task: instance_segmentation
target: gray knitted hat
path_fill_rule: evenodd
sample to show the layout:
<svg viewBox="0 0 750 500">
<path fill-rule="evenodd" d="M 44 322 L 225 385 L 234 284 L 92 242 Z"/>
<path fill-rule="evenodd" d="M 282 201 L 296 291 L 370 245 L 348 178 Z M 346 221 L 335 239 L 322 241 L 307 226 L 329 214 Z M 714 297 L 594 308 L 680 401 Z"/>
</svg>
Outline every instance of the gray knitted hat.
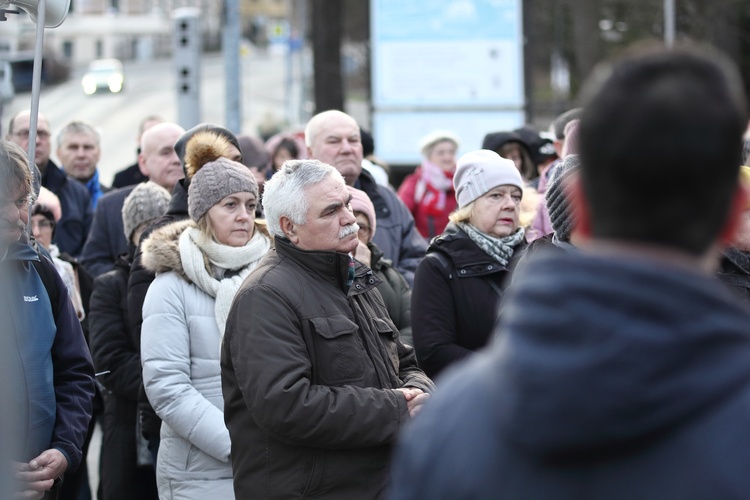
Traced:
<svg viewBox="0 0 750 500">
<path fill-rule="evenodd" d="M 122 209 L 122 218 L 125 236 L 129 243 L 133 233 L 139 226 L 145 222 L 151 221 L 160 217 L 166 213 L 170 200 L 171 195 L 167 190 L 153 182 L 150 181 L 136 186 L 124 201 Z"/>
<path fill-rule="evenodd" d="M 511 185 L 516 186 L 523 191 L 524 187 L 523 180 L 513 161 L 503 158 L 493 151 L 485 150 L 477 150 L 465 154 L 458 159 L 456 172 L 453 178 L 456 199 L 460 208 L 462 208 L 499 185 Z"/>
<path fill-rule="evenodd" d="M 580 167 L 580 159 L 578 155 L 568 155 L 561 164 L 556 167 L 551 177 L 547 186 L 545 195 L 550 221 L 555 234 L 560 241 L 569 241 L 570 235 L 575 223 L 575 219 L 570 201 L 566 193 L 566 182 Z"/>
<path fill-rule="evenodd" d="M 192 136 L 186 143 L 184 160 L 187 177 L 191 179 L 188 191 L 188 212 L 191 219 L 196 222 L 215 204 L 225 197 L 235 193 L 244 192 L 250 192 L 258 196 L 258 186 L 252 174 L 248 168 L 241 164 L 228 159 L 230 142 L 226 137 L 214 131 L 201 131 Z"/>
<path fill-rule="evenodd" d="M 193 177 L 188 190 L 188 212 L 191 219 L 196 222 L 214 205 L 225 197 L 235 193 L 248 192 L 258 195 L 258 186 L 253 176 L 247 167 L 241 164 L 225 158 L 218 158 L 215 160 L 204 164 Z"/>
</svg>

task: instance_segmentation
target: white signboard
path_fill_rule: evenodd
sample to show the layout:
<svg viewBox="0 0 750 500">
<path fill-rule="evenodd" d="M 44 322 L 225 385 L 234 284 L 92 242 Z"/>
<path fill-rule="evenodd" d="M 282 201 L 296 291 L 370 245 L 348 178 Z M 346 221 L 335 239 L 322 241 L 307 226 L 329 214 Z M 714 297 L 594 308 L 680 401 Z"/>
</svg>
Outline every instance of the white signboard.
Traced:
<svg viewBox="0 0 750 500">
<path fill-rule="evenodd" d="M 421 136 L 438 128 L 447 128 L 461 137 L 468 150 L 479 148 L 485 133 L 516 128 L 524 123 L 524 104 L 521 0 L 371 0 L 373 124 L 377 148 L 376 154 L 391 163 L 416 163 L 420 160 L 417 144 Z"/>
</svg>

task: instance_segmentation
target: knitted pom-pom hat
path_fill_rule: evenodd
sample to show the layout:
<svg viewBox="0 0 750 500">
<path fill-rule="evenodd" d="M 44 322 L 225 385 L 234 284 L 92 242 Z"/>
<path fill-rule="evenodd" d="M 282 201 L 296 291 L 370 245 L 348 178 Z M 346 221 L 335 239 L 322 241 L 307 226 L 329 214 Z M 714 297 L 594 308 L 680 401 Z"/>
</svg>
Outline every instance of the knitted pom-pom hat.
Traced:
<svg viewBox="0 0 750 500">
<path fill-rule="evenodd" d="M 191 179 L 188 191 L 188 212 L 191 219 L 196 222 L 203 217 L 210 208 L 224 198 L 234 193 L 245 192 L 253 193 L 257 198 L 258 192 L 258 186 L 252 174 L 247 167 L 224 157 L 229 153 L 228 147 L 231 143 L 223 136 L 214 132 L 207 131 L 197 133 L 186 143 L 185 166 L 187 175 Z"/>
</svg>

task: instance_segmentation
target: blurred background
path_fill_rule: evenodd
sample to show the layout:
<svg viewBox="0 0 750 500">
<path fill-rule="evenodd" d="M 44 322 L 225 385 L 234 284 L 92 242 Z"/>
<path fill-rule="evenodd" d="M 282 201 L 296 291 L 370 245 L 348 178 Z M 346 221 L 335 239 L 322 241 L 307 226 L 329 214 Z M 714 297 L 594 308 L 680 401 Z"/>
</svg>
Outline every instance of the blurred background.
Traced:
<svg viewBox="0 0 750 500">
<path fill-rule="evenodd" d="M 406 168 L 419 162 L 418 138 L 431 128 L 450 126 L 462 139 L 462 150 L 478 148 L 485 132 L 516 128 L 527 123 L 545 131 L 553 117 L 575 105 L 581 85 L 597 62 L 615 55 L 637 40 L 664 40 L 666 28 L 673 27 L 676 41 L 687 39 L 710 43 L 727 53 L 740 67 L 746 82 L 750 82 L 750 0 L 298 0 L 71 0 L 67 20 L 58 28 L 45 30 L 41 111 L 50 119 L 53 132 L 72 119 L 84 119 L 101 128 L 103 138 L 101 170 L 105 184 L 116 170 L 134 160 L 136 128 L 143 117 L 154 113 L 179 122 L 179 64 L 175 59 L 175 9 L 196 8 L 201 51 L 200 68 L 194 69 L 201 86 L 197 103 L 200 120 L 225 124 L 240 116 L 236 130 L 266 138 L 282 130 L 298 130 L 316 110 L 343 108 L 374 134 L 376 154 L 396 167 Z M 4 135 L 10 115 L 29 107 L 35 26 L 23 11 L 0 24 L 0 126 Z M 116 59 L 122 62 L 123 84 L 118 92 L 85 93 L 80 85 L 93 60 Z M 239 75 L 238 98 L 233 101 L 226 83 L 227 67 L 235 65 Z M 240 34 L 228 42 L 226 35 L 233 22 Z M 670 2 L 675 16 L 667 17 Z M 53 8 L 62 1 L 48 0 Z"/>
</svg>

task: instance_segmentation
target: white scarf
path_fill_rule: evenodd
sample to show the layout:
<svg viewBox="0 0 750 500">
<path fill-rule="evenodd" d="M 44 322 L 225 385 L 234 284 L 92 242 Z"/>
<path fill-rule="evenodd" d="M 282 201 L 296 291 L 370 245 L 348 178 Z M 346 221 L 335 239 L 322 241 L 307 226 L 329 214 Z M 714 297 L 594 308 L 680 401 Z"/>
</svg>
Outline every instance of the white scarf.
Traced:
<svg viewBox="0 0 750 500">
<path fill-rule="evenodd" d="M 192 227 L 185 230 L 180 237 L 179 244 L 180 256 L 184 271 L 188 278 L 202 290 L 215 298 L 215 319 L 222 338 L 224 334 L 227 318 L 234 297 L 244 280 L 258 264 L 260 260 L 270 249 L 270 240 L 256 229 L 255 233 L 248 243 L 240 248 L 221 244 L 204 235 L 199 229 Z M 214 277 L 207 267 L 205 257 L 213 265 L 226 270 L 240 270 L 238 274 L 219 280 Z"/>
</svg>

